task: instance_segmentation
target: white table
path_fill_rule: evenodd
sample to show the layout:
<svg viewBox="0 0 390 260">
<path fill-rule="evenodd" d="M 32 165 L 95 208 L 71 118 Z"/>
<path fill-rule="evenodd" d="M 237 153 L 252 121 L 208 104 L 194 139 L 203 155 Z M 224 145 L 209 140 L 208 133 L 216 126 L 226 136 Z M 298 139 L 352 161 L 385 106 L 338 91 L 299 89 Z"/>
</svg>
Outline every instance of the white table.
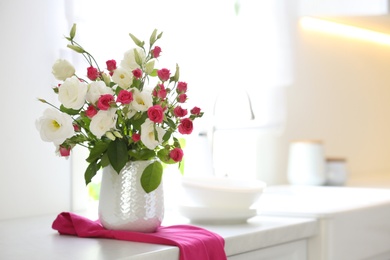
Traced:
<svg viewBox="0 0 390 260">
<path fill-rule="evenodd" d="M 89 238 L 80 238 L 72 236 L 60 235 L 55 231 L 51 229 L 51 224 L 57 215 L 51 215 L 0 221 L 0 259 L 10 260 L 17 259 L 40 259 L 71 260 L 127 259 L 150 260 L 154 259 L 175 260 L 179 258 L 179 251 L 177 247 L 105 239 Z M 245 224 L 227 225 L 203 225 L 201 226 L 219 234 L 225 238 L 225 250 L 230 260 L 243 259 L 247 260 L 260 258 L 263 259 L 292 259 L 301 260 L 306 259 L 307 239 L 317 234 L 317 221 L 311 218 L 296 218 L 257 216 L 250 219 Z M 163 225 L 180 224 L 187 224 L 188 220 L 176 215 L 168 213 Z"/>
</svg>

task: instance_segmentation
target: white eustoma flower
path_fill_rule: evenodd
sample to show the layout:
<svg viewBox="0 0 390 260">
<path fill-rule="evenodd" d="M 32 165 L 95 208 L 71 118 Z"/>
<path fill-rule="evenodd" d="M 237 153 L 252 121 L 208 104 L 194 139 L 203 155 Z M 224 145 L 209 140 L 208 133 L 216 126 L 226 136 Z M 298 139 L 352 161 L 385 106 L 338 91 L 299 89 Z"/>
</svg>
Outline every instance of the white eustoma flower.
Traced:
<svg viewBox="0 0 390 260">
<path fill-rule="evenodd" d="M 155 126 L 157 134 L 157 137 L 155 136 L 154 131 L 154 124 L 150 119 L 146 119 L 144 123 L 141 126 L 141 136 L 140 138 L 143 144 L 149 149 L 153 150 L 157 145 L 161 144 L 163 140 L 163 136 L 165 135 L 166 131 L 157 125 Z"/>
<path fill-rule="evenodd" d="M 36 126 L 40 134 L 42 140 L 48 142 L 52 142 L 56 145 L 62 144 L 66 139 L 71 137 L 74 135 L 73 120 L 68 114 L 60 112 L 55 109 L 48 108 L 44 111 L 43 116 L 39 118 L 36 122 Z"/>
<path fill-rule="evenodd" d="M 117 117 L 116 113 L 116 109 L 111 108 L 113 109 L 103 110 L 99 110 L 97 114 L 91 119 L 90 127 L 90 131 L 98 138 L 100 138 L 108 131 L 113 128 L 115 128 Z"/>
<path fill-rule="evenodd" d="M 76 76 L 72 76 L 71 78 L 67 78 L 64 82 L 59 88 L 58 97 L 59 101 L 67 108 L 78 110 L 79 109 L 84 105 L 87 91 L 88 90 L 88 86 L 85 82 L 81 82 Z"/>
<path fill-rule="evenodd" d="M 59 59 L 53 64 L 52 69 L 52 73 L 55 77 L 56 79 L 60 80 L 64 80 L 74 75 L 75 73 L 75 69 L 72 64 L 68 61 L 64 59 Z"/>
<path fill-rule="evenodd" d="M 86 96 L 86 100 L 91 103 L 94 104 L 96 103 L 101 95 L 108 94 L 114 95 L 114 91 L 110 88 L 106 86 L 106 84 L 102 81 L 92 81 L 88 86 L 88 90 Z"/>
<path fill-rule="evenodd" d="M 135 51 L 137 52 L 139 57 L 140 57 L 142 63 L 146 62 L 145 61 L 146 56 L 145 51 L 141 48 L 137 47 L 131 49 L 126 52 L 125 51 L 124 57 L 120 64 L 121 67 L 131 72 L 135 69 L 140 67 L 137 63 L 135 57 Z"/>
<path fill-rule="evenodd" d="M 133 108 L 137 111 L 147 111 L 149 107 L 150 107 L 153 105 L 153 101 L 152 96 L 150 92 L 146 90 L 143 90 L 141 93 L 138 89 L 134 88 L 133 91 L 133 100 L 131 104 L 132 108 Z"/>
<path fill-rule="evenodd" d="M 122 88 L 124 89 L 128 89 L 131 85 L 133 81 L 133 76 L 132 72 L 126 69 L 119 67 L 114 72 L 113 77 L 112 75 L 112 80 Z"/>
</svg>

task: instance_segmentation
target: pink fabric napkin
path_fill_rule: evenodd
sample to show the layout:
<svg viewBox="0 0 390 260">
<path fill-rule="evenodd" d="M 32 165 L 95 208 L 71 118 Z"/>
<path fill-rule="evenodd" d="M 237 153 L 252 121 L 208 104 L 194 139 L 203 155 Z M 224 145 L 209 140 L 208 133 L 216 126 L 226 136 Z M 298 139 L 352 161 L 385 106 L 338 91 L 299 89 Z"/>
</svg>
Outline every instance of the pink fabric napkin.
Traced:
<svg viewBox="0 0 390 260">
<path fill-rule="evenodd" d="M 151 233 L 147 233 L 106 229 L 97 221 L 93 221 L 73 213 L 64 212 L 59 214 L 52 224 L 52 228 L 61 234 L 68 235 L 74 235 L 80 237 L 88 237 L 105 238 L 165 245 L 177 246 L 180 250 L 180 260 L 226 260 L 227 258 L 224 249 L 224 239 L 217 234 L 202 228 L 190 225 L 176 225 L 158 228 L 157 232 Z"/>
</svg>

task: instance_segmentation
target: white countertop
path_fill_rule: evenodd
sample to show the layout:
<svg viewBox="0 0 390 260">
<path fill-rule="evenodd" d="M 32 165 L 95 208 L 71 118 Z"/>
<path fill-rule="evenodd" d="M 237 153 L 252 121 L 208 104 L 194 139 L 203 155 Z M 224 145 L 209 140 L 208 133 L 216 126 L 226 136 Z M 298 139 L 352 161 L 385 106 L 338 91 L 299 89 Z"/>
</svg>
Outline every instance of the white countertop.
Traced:
<svg viewBox="0 0 390 260">
<path fill-rule="evenodd" d="M 142 259 L 146 260 L 153 259 L 169 259 L 176 260 L 179 256 L 179 251 L 177 247 L 122 241 L 108 239 L 82 238 L 72 236 L 60 235 L 50 227 L 57 215 L 43 216 L 0 221 L 0 258 L 9 260 L 18 259 L 60 259 L 84 260 L 93 259 Z M 227 225 L 198 225 L 221 235 L 225 240 L 225 249 L 227 256 L 230 256 L 250 251 L 308 238 L 317 234 L 317 223 L 315 219 L 309 218 L 299 218 L 255 216 L 243 224 Z M 163 223 L 164 226 L 178 224 L 189 224 L 188 220 L 175 214 L 168 212 Z"/>
</svg>

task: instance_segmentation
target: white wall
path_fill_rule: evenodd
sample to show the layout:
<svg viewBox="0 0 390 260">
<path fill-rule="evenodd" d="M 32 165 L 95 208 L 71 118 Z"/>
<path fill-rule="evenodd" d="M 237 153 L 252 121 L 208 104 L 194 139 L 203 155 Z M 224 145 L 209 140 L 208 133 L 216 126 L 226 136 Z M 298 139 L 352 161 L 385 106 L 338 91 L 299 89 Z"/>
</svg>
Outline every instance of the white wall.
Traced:
<svg viewBox="0 0 390 260">
<path fill-rule="evenodd" d="M 56 97 L 52 92 L 51 88 L 55 82 L 51 74 L 51 66 L 59 54 L 59 48 L 64 46 L 65 42 L 62 37 L 67 30 L 65 22 L 63 1 L 41 0 L 2 0 L 0 4 L 0 32 L 1 38 L 0 53 L 1 61 L 0 65 L 2 100 L 0 104 L 0 109 L 2 117 L 2 126 L 0 130 L 1 141 L 0 178 L 0 219 L 4 219 L 49 213 L 58 213 L 62 210 L 68 210 L 70 206 L 70 161 L 54 156 L 54 145 L 42 142 L 35 126 L 35 121 L 42 113 L 46 106 L 35 99 L 41 97 L 56 103 Z"/>
<path fill-rule="evenodd" d="M 390 176 L 390 46 L 370 42 L 348 39 L 336 36 L 302 30 L 297 24 L 297 19 L 293 19 L 292 25 L 294 30 L 292 35 L 294 80 L 291 86 L 287 90 L 287 122 L 283 133 L 263 141 L 259 140 L 258 149 L 263 152 L 268 150 L 272 152 L 276 149 L 277 155 L 259 159 L 258 176 L 272 184 L 286 183 L 286 173 L 289 141 L 299 139 L 322 139 L 324 143 L 326 156 L 346 157 L 350 178 L 369 178 L 374 175 Z M 269 159 L 274 160 L 270 164 Z"/>
</svg>

